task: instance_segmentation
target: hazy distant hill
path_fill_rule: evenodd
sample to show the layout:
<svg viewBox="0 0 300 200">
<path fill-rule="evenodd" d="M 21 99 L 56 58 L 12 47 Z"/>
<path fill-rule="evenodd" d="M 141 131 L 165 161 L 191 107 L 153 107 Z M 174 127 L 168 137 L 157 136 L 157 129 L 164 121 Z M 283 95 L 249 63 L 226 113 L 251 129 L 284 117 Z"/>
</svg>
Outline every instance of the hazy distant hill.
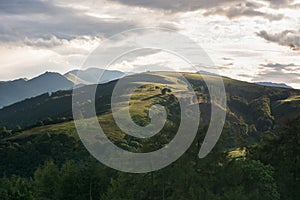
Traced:
<svg viewBox="0 0 300 200">
<path fill-rule="evenodd" d="M 51 72 L 47 72 L 39 76 L 29 80 L 23 79 L 13 80 L 15 81 L 0 82 L 0 107 L 6 106 L 28 98 L 29 98 L 45 93 L 50 92 L 54 92 L 59 90 L 63 90 L 72 89 L 73 83 L 60 74 Z"/>
<path fill-rule="evenodd" d="M 90 69 L 82 70 L 73 70 L 64 74 L 65 77 L 76 84 L 97 84 L 106 83 L 113 80 L 118 79 L 124 76 L 126 74 L 122 72 L 114 70 L 107 70 L 96 68 L 88 68 Z"/>
<path fill-rule="evenodd" d="M 73 88 L 74 84 L 78 87 L 90 84 L 100 83 L 98 84 L 106 83 L 113 80 L 123 77 L 125 75 L 123 72 L 117 71 L 106 70 L 95 68 L 90 68 L 85 70 L 73 70 L 68 72 L 64 75 L 57 73 L 51 72 L 47 72 L 41 75 L 29 80 L 25 79 L 19 79 L 11 81 L 0 82 L 0 108 L 6 106 L 10 105 L 23 100 L 41 95 L 41 94 L 55 92 L 61 90 L 69 90 Z M 101 77 L 100 82 L 98 79 Z"/>
<path fill-rule="evenodd" d="M 283 83 L 279 83 L 267 82 L 257 82 L 256 84 L 264 86 L 274 87 L 287 88 L 292 89 L 292 87 Z"/>
</svg>

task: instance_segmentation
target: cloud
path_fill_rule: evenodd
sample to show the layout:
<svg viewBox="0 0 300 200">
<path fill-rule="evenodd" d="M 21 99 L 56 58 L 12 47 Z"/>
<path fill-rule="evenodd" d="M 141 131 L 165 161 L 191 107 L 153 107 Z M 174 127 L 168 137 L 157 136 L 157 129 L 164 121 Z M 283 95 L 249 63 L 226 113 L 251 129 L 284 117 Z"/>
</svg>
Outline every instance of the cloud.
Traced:
<svg viewBox="0 0 300 200">
<path fill-rule="evenodd" d="M 294 8 L 299 6 L 300 5 L 294 2 L 296 1 L 292 0 L 263 0 L 269 3 L 270 7 L 275 8 Z"/>
<path fill-rule="evenodd" d="M 77 38 L 83 36 L 89 36 L 106 37 L 123 31 L 131 28 L 135 28 L 137 25 L 133 22 L 125 19 L 117 21 L 113 19 L 102 19 L 86 15 L 85 11 L 75 10 L 73 8 L 60 6 L 53 1 L 31 0 L 26 1 L 18 0 L 4 0 L 0 2 L 0 42 L 4 43 L 11 42 L 24 43 L 22 44 L 37 46 L 52 47 Z"/>
<path fill-rule="evenodd" d="M 133 6 L 142 7 L 161 10 L 172 13 L 181 12 L 193 11 L 198 10 L 205 10 L 205 15 L 221 15 L 226 16 L 231 19 L 241 17 L 253 17 L 257 16 L 264 17 L 271 21 L 277 20 L 281 20 L 284 16 L 281 14 L 273 14 L 262 11 L 257 9 L 268 7 L 274 8 L 287 7 L 292 7 L 294 0 L 254 0 L 250 1 L 238 0 L 179 0 L 142 0 L 112 0 L 126 5 Z"/>
<path fill-rule="evenodd" d="M 142 7 L 150 8 L 169 11 L 170 12 L 176 12 L 195 11 L 193 10 L 212 8 L 218 6 L 222 6 L 232 2 L 238 2 L 242 0 L 112 0 L 126 5 Z"/>
<path fill-rule="evenodd" d="M 279 44 L 279 45 L 284 46 L 290 47 L 293 50 L 299 50 L 300 48 L 300 31 L 288 30 L 283 31 L 279 33 L 273 33 L 275 34 L 269 33 L 267 31 L 263 30 L 256 34 L 267 41 Z"/>
<path fill-rule="evenodd" d="M 253 0 L 249 2 L 242 0 L 112 0 L 126 5 L 142 7 L 158 9 L 161 9 L 173 12 L 179 12 L 192 11 L 202 9 L 208 9 L 218 7 L 222 7 L 227 6 L 233 3 L 245 3 L 250 7 L 256 6 L 259 4 L 255 2 L 264 2 L 268 3 L 270 7 L 275 7 L 277 8 L 282 7 L 286 7 L 290 6 L 295 5 L 294 0 L 259 0 L 257 1 Z M 261 6 L 264 4 L 260 4 Z"/>
<path fill-rule="evenodd" d="M 36 13 L 34 14 L 41 13 L 39 14 L 45 13 L 45 12 L 54 14 L 60 12 L 61 8 L 57 7 L 56 7 L 51 3 L 52 1 L 32 0 L 25 0 L 27 1 L 19 0 L 1 0 L 0 3 L 0 13 L 3 14 L 3 13 L 8 14 L 18 14 L 16 15 L 25 14 L 31 14 Z"/>
<path fill-rule="evenodd" d="M 292 63 L 290 64 L 285 64 L 273 63 L 269 63 L 267 64 L 261 64 L 262 67 L 265 68 L 273 70 L 275 69 L 276 70 L 281 70 L 292 67 L 299 67 L 300 70 L 300 66 L 296 66 L 296 65 Z"/>
<path fill-rule="evenodd" d="M 78 52 L 84 52 L 84 51 L 88 45 L 89 49 L 88 47 L 89 50 L 93 45 L 98 44 L 101 42 L 102 38 L 95 36 L 79 36 L 75 38 L 70 40 L 64 39 L 60 39 L 55 36 L 51 36 L 49 39 L 39 38 L 29 38 L 25 37 L 22 41 L 16 42 L 20 44 L 22 43 L 26 46 L 35 47 L 45 49 L 43 48 L 49 49 L 59 47 L 61 51 L 62 49 L 60 48 L 70 47 L 74 47 L 77 45 L 82 50 Z"/>
<path fill-rule="evenodd" d="M 245 78 L 253 78 L 253 76 L 248 74 L 237 74 L 237 76 Z"/>
<path fill-rule="evenodd" d="M 29 46 L 42 47 L 51 48 L 56 46 L 60 46 L 68 42 L 68 40 L 62 39 L 58 39 L 57 37 L 53 36 L 51 38 L 47 39 L 40 38 L 36 39 L 31 39 L 26 37 L 23 42 L 25 45 Z"/>
<path fill-rule="evenodd" d="M 299 84 L 300 82 L 300 66 L 293 64 L 287 64 L 273 63 L 269 63 L 267 64 L 262 64 L 260 68 L 261 70 L 259 74 L 254 78 L 253 77 L 252 81 L 266 81 L 281 82 L 285 80 L 289 83 L 295 84 Z"/>
<path fill-rule="evenodd" d="M 112 0 L 126 5 L 133 6 L 149 8 L 163 10 L 171 12 L 181 12 L 192 11 L 202 9 L 223 8 L 223 7 L 232 5 L 235 3 L 245 3 L 250 7 L 254 5 L 258 5 L 257 2 L 261 2 L 261 7 L 264 6 L 263 2 L 267 3 L 269 7 L 278 9 L 279 8 L 294 8 L 300 6 L 293 0 L 251 0 L 251 2 L 246 1 L 242 0 Z"/>
<path fill-rule="evenodd" d="M 234 59 L 226 57 L 225 57 L 221 58 L 226 61 L 232 61 Z"/>
<path fill-rule="evenodd" d="M 230 5 L 226 7 L 219 7 L 213 8 L 209 10 L 204 13 L 205 16 L 212 15 L 223 15 L 231 19 L 243 17 L 255 17 L 260 16 L 258 17 L 263 17 L 271 21 L 281 20 L 285 16 L 281 14 L 272 14 L 264 12 L 257 10 L 263 6 L 262 4 L 246 2 L 242 2 L 244 3 L 238 3 L 234 5 Z"/>
</svg>

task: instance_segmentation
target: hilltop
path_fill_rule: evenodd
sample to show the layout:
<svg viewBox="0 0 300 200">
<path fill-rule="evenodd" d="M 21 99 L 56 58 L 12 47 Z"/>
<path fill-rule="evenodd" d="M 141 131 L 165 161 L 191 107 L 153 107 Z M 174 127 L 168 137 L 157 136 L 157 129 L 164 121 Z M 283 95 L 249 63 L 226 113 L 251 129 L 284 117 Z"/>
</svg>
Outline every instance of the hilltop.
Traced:
<svg viewBox="0 0 300 200">
<path fill-rule="evenodd" d="M 243 82 L 223 77 L 227 99 L 227 117 L 224 132 L 228 133 L 228 146 L 235 146 L 237 135 L 250 141 L 256 140 L 261 137 L 262 133 L 266 132 L 281 124 L 288 119 L 296 117 L 300 115 L 300 91 L 292 89 L 260 86 L 256 84 Z M 72 90 L 61 91 L 50 94 L 47 93 L 34 98 L 28 99 L 4 108 L 0 110 L 0 127 L 4 126 L 9 129 L 12 129 L 18 125 L 26 129 L 33 127 L 37 127 L 49 124 L 61 123 L 65 123 L 69 124 L 72 119 Z M 148 124 L 148 110 L 150 106 L 156 103 L 162 103 L 170 106 L 174 104 L 171 99 L 172 92 L 162 95 L 163 85 L 149 84 L 148 81 L 146 86 L 140 90 L 135 92 L 136 99 L 132 99 L 134 105 L 131 109 L 134 118 L 143 124 Z M 214 80 L 214 75 L 208 75 L 188 73 L 184 73 L 185 78 L 190 82 L 198 97 L 198 101 L 201 113 L 201 123 L 204 125 L 209 123 L 211 105 L 207 87 L 202 77 Z M 113 132 L 121 132 L 113 127 L 116 126 L 112 117 L 110 108 L 110 104 L 112 92 L 117 80 L 98 85 L 96 95 L 96 112 L 100 119 L 106 118 L 107 125 L 116 131 Z M 171 88 L 177 84 L 177 80 L 172 79 L 168 79 L 169 83 L 167 86 Z M 180 114 L 176 112 L 169 112 L 174 117 L 169 118 L 171 121 L 179 117 Z M 92 86 L 86 86 L 76 89 L 85 92 L 89 90 Z M 167 71 L 162 75 L 163 78 L 167 77 Z M 174 107 L 168 111 L 181 109 Z M 56 130 L 55 124 L 50 129 Z M 28 131 L 34 133 L 36 129 Z"/>
</svg>

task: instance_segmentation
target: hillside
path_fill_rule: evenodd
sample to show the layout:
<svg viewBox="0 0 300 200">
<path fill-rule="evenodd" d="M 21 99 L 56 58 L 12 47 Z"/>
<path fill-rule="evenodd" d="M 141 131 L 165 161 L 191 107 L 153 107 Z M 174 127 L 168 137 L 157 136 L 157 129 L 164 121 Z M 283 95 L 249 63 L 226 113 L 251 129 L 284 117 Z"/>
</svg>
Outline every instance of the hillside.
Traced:
<svg viewBox="0 0 300 200">
<path fill-rule="evenodd" d="M 262 133 L 267 131 L 289 119 L 300 115 L 300 91 L 291 89 L 278 88 L 261 86 L 254 84 L 239 81 L 227 78 L 223 78 L 227 95 L 227 117 L 224 132 L 230 134 L 231 139 L 235 140 L 236 134 L 240 135 L 245 138 L 256 139 L 260 137 Z M 0 110 L 0 127 L 4 126 L 9 129 L 13 129 L 17 124 L 26 129 L 33 127 L 60 122 L 69 121 L 72 117 L 72 91 L 61 91 L 50 94 L 44 94 L 34 98 L 28 99 L 10 106 L 4 108 Z M 147 119 L 148 108 L 155 103 L 165 102 L 166 105 L 172 105 L 170 98 L 171 93 L 165 95 L 161 95 L 161 91 L 164 86 L 154 84 L 146 87 L 137 94 L 138 99 L 134 100 L 136 107 L 132 108 L 131 112 L 135 114 L 134 118 L 147 123 Z M 202 124 L 208 124 L 210 117 L 210 98 L 204 81 L 202 76 L 213 79 L 215 76 L 186 73 L 184 75 L 192 85 L 198 97 L 201 114 L 201 120 Z M 105 84 L 98 85 L 96 95 L 96 111 L 99 117 L 108 116 L 112 122 L 110 106 L 111 96 L 116 80 Z M 85 92 L 89 90 L 91 85 L 76 89 Z M 168 86 L 172 88 L 172 84 L 177 84 L 175 80 L 170 80 Z M 178 117 L 179 113 L 173 113 L 173 117 Z M 228 146 L 234 146 L 235 141 L 230 141 L 233 142 Z M 110 124 L 111 127 L 116 125 Z"/>
<path fill-rule="evenodd" d="M 61 91 L 28 99 L 0 110 L 1 125 L 11 129 L 17 124 L 21 124 L 26 129 L 15 128 L 11 131 L 0 127 L 0 194 L 5 197 L 20 196 L 24 199 L 43 199 L 51 195 L 55 199 L 95 199 L 108 200 L 121 198 L 126 200 L 137 199 L 161 199 L 162 190 L 168 199 L 196 199 L 200 197 L 204 199 L 246 199 L 273 200 L 286 199 L 291 194 L 296 194 L 299 176 L 293 172 L 299 168 L 297 159 L 294 155 L 299 151 L 299 139 L 298 135 L 300 116 L 300 90 L 266 87 L 224 78 L 228 102 L 226 123 L 219 141 L 211 153 L 203 159 L 199 159 L 197 155 L 206 132 L 210 114 L 210 98 L 201 75 L 186 73 L 185 77 L 189 80 L 197 94 L 201 113 L 201 121 L 197 135 L 188 151 L 175 162 L 163 169 L 154 172 L 135 175 L 116 171 L 105 166 L 90 155 L 79 138 L 72 119 L 71 100 L 72 91 Z M 168 116 L 166 123 L 161 132 L 151 138 L 143 139 L 137 138 L 124 134 L 114 121 L 110 108 L 111 93 L 117 81 L 113 81 L 102 85 L 98 85 L 96 95 L 96 110 L 99 122 L 110 141 L 121 148 L 133 152 L 149 152 L 163 147 L 173 138 L 178 128 L 179 120 L 179 106 L 173 96 L 172 88 L 178 84 L 177 79 L 169 78 L 167 72 L 158 77 L 167 80 L 170 91 L 164 90 L 166 85 L 151 83 L 137 89 L 131 96 L 129 110 L 134 122 L 142 126 L 149 124 L 148 112 L 151 105 L 158 104 L 165 106 Z M 86 86 L 76 89 L 81 92 L 88 92 L 93 86 Z M 214 80 L 215 76 L 205 75 L 207 79 Z M 147 79 L 139 79 L 140 83 L 147 83 Z"/>
</svg>

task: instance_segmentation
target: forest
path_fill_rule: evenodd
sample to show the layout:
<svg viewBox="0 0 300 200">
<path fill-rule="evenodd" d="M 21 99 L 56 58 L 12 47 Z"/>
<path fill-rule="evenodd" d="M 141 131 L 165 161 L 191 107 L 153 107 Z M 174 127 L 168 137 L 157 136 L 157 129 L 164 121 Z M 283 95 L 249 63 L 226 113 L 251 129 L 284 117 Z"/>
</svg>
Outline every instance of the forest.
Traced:
<svg viewBox="0 0 300 200">
<path fill-rule="evenodd" d="M 196 156 L 203 134 L 199 134 L 192 146 L 181 158 L 166 168 L 154 172 L 142 174 L 131 174 L 119 172 L 103 165 L 89 155 L 80 142 L 71 137 L 64 135 L 46 135 L 34 137 L 27 141 L 19 141 L 27 144 L 21 144 L 17 141 L 10 143 L 8 148 L 1 146 L 1 158 L 12 159 L 10 167 L 5 165 L 5 160 L 1 159 L 1 167 L 6 167 L 0 171 L 4 172 L 0 181 L 0 191 L 1 199 L 31 200 L 36 199 L 71 199 L 127 200 L 166 199 L 212 199 L 216 200 L 249 199 L 274 200 L 278 199 L 297 200 L 300 194 L 300 161 L 299 157 L 300 147 L 300 117 L 288 122 L 275 130 L 276 137 L 266 137 L 258 144 L 243 147 L 231 152 L 225 149 L 221 139 L 212 152 L 205 158 L 201 160 Z M 36 167 L 39 159 L 46 160 L 43 165 Z M 15 168 L 14 161 L 19 167 Z"/>
<path fill-rule="evenodd" d="M 197 94 L 201 113 L 201 121 L 196 138 L 188 150 L 176 161 L 165 168 L 153 172 L 137 174 L 124 173 L 110 168 L 102 164 L 91 155 L 84 146 L 76 131 L 72 117 L 71 102 L 71 91 L 60 91 L 50 95 L 46 94 L 3 108 L 0 112 L 0 197 L 4 200 L 77 200 L 158 200 L 162 199 L 177 200 L 267 200 L 297 200 L 300 194 L 300 135 L 299 91 L 290 89 L 270 88 L 224 78 L 227 98 L 227 116 L 221 138 L 213 149 L 205 158 L 199 159 L 198 154 L 208 128 L 208 124 L 210 101 L 207 89 L 200 76 L 192 74 L 186 74 Z M 169 114 L 162 132 L 150 139 L 138 139 L 124 134 L 117 126 L 113 120 L 111 111 L 109 107 L 111 93 L 115 82 L 98 86 L 96 97 L 96 110 L 99 122 L 108 135 L 109 139 L 116 145 L 128 151 L 137 152 L 143 152 L 161 148 L 170 141 L 176 132 L 179 124 L 179 111 L 178 104 L 172 90 L 160 85 L 147 85 L 134 93 L 132 97 L 131 112 L 133 121 L 142 126 L 149 124 L 148 111 L 150 106 L 157 103 L 164 105 Z"/>
</svg>

